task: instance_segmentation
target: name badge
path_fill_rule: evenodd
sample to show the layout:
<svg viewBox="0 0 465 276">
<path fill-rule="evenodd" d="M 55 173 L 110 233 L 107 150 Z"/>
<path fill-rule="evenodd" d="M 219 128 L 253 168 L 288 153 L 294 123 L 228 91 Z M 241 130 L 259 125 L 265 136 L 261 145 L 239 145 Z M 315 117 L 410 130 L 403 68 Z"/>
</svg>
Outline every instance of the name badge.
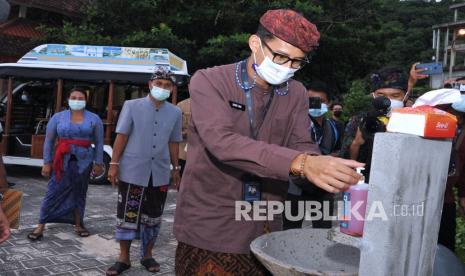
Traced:
<svg viewBox="0 0 465 276">
<path fill-rule="evenodd" d="M 232 108 L 240 110 L 245 111 L 245 107 L 247 107 L 243 104 L 237 103 L 238 102 L 229 101 L 229 103 L 231 107 Z"/>
<path fill-rule="evenodd" d="M 252 203 L 255 201 L 260 201 L 261 199 L 261 183 L 257 182 L 249 181 L 251 182 L 244 182 L 243 185 L 243 197 L 242 199 L 247 202 Z"/>
</svg>

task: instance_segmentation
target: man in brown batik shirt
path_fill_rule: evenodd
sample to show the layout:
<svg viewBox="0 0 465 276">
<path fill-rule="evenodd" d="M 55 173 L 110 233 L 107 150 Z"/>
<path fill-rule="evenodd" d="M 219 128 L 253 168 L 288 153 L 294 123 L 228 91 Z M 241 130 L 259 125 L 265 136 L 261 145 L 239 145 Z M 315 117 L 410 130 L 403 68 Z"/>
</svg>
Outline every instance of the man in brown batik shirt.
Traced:
<svg viewBox="0 0 465 276">
<path fill-rule="evenodd" d="M 176 275 L 204 275 L 211 273 L 218 275 L 264 275 L 266 271 L 251 254 L 249 248 L 251 241 L 264 233 L 264 229 L 275 231 L 282 229 L 282 220 L 280 215 L 269 221 L 235 220 L 236 203 L 256 194 L 247 192 L 259 188 L 260 199 L 265 201 L 278 200 L 282 201 L 287 192 L 289 176 L 293 174 L 307 179 L 315 185 L 330 192 L 339 192 L 356 183 L 359 177 L 352 168 L 364 165 L 355 161 L 326 156 L 318 156 L 318 146 L 311 142 L 308 130 L 308 99 L 305 88 L 300 82 L 290 79 L 295 72 L 308 62 L 306 55 L 317 46 L 319 35 L 316 26 L 299 14 L 291 10 L 272 10 L 262 15 L 257 33 L 249 37 L 249 44 L 252 54 L 248 59 L 237 63 L 200 70 L 192 78 L 190 84 L 191 108 L 191 121 L 189 127 L 189 155 L 178 195 L 174 232 L 179 243 L 176 253 Z M 246 189 L 250 183 L 261 183 L 251 189 Z"/>
</svg>

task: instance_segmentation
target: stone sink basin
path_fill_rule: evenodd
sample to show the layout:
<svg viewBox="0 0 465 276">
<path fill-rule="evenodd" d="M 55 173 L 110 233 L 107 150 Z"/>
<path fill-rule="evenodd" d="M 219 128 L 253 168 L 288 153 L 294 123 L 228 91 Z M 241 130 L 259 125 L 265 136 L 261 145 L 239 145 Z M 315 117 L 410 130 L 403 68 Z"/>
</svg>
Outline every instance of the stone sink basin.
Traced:
<svg viewBox="0 0 465 276">
<path fill-rule="evenodd" d="M 310 229 L 296 229 L 270 233 L 259 237 L 251 243 L 251 250 L 262 264 L 274 275 L 292 276 L 311 275 L 338 276 L 353 276 L 358 275 L 358 271 L 360 259 L 360 251 L 358 248 L 328 240 L 328 229 Z"/>
</svg>

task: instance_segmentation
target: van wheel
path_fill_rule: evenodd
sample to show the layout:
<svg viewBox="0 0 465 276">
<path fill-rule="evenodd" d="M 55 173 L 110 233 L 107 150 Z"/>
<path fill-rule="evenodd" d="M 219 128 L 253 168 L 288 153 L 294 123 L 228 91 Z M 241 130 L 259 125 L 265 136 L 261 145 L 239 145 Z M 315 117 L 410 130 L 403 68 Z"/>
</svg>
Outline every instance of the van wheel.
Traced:
<svg viewBox="0 0 465 276">
<path fill-rule="evenodd" d="M 109 184 L 109 182 L 107 179 L 109 167 L 109 162 L 110 164 L 111 158 L 106 154 L 104 154 L 103 159 L 103 171 L 101 175 L 95 176 L 90 175 L 90 184 L 94 184 L 99 185 Z"/>
</svg>

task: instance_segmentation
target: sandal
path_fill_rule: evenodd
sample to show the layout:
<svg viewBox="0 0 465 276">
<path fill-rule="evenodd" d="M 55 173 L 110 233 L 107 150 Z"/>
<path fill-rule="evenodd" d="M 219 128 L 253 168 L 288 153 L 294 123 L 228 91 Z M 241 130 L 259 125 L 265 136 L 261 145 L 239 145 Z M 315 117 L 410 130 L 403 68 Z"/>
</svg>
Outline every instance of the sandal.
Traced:
<svg viewBox="0 0 465 276">
<path fill-rule="evenodd" d="M 87 229 L 83 228 L 79 230 L 77 229 L 75 229 L 75 233 L 80 237 L 86 237 L 90 236 L 90 234 Z"/>
<path fill-rule="evenodd" d="M 34 242 L 34 241 L 41 240 L 42 240 L 43 236 L 43 233 L 34 233 L 34 231 L 30 233 L 27 236 L 28 239 Z"/>
<path fill-rule="evenodd" d="M 117 261 L 117 262 L 106 271 L 106 275 L 109 276 L 119 275 L 130 268 L 132 266 L 125 263 Z M 112 272 L 117 274 L 109 274 L 109 272 L 111 273 Z"/>
<path fill-rule="evenodd" d="M 156 262 L 154 258 L 148 258 L 150 259 L 141 260 L 141 265 L 143 265 L 146 269 L 146 270 L 150 272 L 155 273 L 160 271 L 160 264 L 157 262 Z"/>
</svg>

